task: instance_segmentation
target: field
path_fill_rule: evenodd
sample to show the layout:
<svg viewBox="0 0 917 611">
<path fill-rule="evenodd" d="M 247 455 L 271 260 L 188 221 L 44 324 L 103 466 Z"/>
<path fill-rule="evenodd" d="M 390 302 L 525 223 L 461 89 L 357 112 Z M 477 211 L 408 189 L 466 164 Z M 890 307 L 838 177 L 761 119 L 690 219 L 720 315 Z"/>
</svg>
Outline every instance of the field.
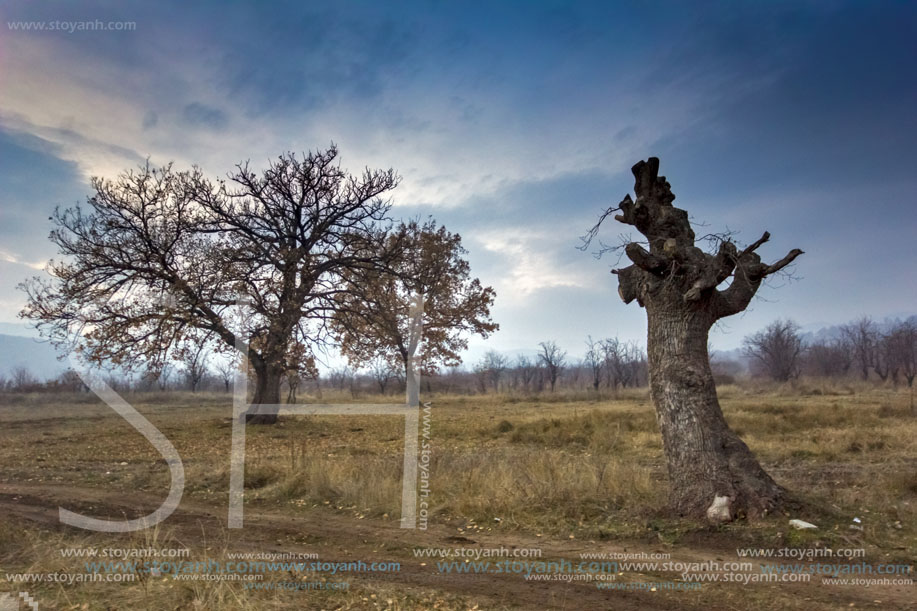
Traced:
<svg viewBox="0 0 917 611">
<path fill-rule="evenodd" d="M 0 592 L 27 592 L 43 609 L 762 609 L 917 609 L 914 585 L 843 584 L 843 578 L 912 580 L 911 574 L 841 574 L 851 565 L 911 565 L 917 543 L 917 419 L 910 414 L 906 392 L 854 385 L 799 382 L 792 386 L 725 386 L 719 393 L 728 420 L 793 498 L 788 510 L 761 520 L 716 527 L 680 520 L 665 511 L 666 477 L 660 438 L 645 389 L 608 396 L 577 393 L 535 395 L 433 396 L 426 423 L 431 449 L 427 529 L 399 529 L 404 424 L 401 418 L 378 416 L 285 417 L 278 426 L 247 428 L 244 529 L 227 529 L 231 419 L 230 398 L 222 394 L 161 393 L 129 395 L 130 402 L 169 438 L 182 456 L 186 478 L 184 498 L 176 512 L 155 528 L 126 534 L 90 532 L 61 525 L 58 506 L 96 517 L 133 518 L 158 508 L 169 488 L 169 470 L 152 446 L 123 420 L 90 395 L 4 395 L 0 407 Z M 231 574 L 219 582 L 196 570 L 189 576 L 86 564 L 115 558 L 79 556 L 89 550 L 137 554 L 147 550 L 187 549 L 186 562 L 228 564 L 239 553 L 300 555 L 328 563 L 393 563 L 385 570 L 274 566 L 256 583 Z M 626 554 L 644 564 L 571 570 L 591 554 Z M 839 580 L 815 574 L 765 581 L 774 566 L 803 573 L 829 564 Z M 739 557 L 739 549 L 774 550 L 784 558 Z M 502 559 L 528 562 L 498 573 L 482 566 Z M 791 517 L 817 524 L 818 530 L 800 531 L 788 527 Z M 390 397 L 357 397 L 362 402 L 396 401 Z M 448 559 L 430 555 L 440 549 L 453 551 Z M 751 564 L 738 570 L 726 564 L 742 561 Z M 681 562 L 677 571 L 660 565 Z M 500 558 L 486 556 L 500 548 Z"/>
</svg>

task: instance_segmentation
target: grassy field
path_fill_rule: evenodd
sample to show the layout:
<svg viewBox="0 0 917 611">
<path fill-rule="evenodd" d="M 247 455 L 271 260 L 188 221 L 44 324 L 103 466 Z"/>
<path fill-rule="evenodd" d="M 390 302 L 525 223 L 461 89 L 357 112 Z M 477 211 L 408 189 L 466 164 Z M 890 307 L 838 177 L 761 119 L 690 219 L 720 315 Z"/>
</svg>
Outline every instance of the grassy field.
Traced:
<svg viewBox="0 0 917 611">
<path fill-rule="evenodd" d="M 428 530 L 400 530 L 403 420 L 384 416 L 287 417 L 275 427 L 247 427 L 244 530 L 227 530 L 231 409 L 228 395 L 155 394 L 131 396 L 131 402 L 173 442 L 183 459 L 187 484 L 180 509 L 157 528 L 130 534 L 91 533 L 57 523 L 57 506 L 96 516 L 133 517 L 154 510 L 169 491 L 169 469 L 148 442 L 92 396 L 6 395 L 0 406 L 0 488 L 3 517 L 0 526 L 0 592 L 26 590 L 46 609 L 368 608 L 372 609 L 609 608 L 752 609 L 915 608 L 913 585 L 831 585 L 814 576 L 810 583 L 706 583 L 688 591 L 669 584 L 686 582 L 679 574 L 647 567 L 618 571 L 612 578 L 632 590 L 606 590 L 584 581 L 531 582 L 520 575 L 445 574 L 434 559 L 416 556 L 420 548 L 538 548 L 544 560 L 573 559 L 595 552 L 664 553 L 687 562 L 735 562 L 737 548 L 862 549 L 867 563 L 912 563 L 917 539 L 917 419 L 909 414 L 906 393 L 863 386 L 801 383 L 791 387 L 727 386 L 719 391 L 727 419 L 796 501 L 788 513 L 716 528 L 672 518 L 665 510 L 667 478 L 654 414 L 645 390 L 622 392 L 616 397 L 572 393 L 529 397 L 503 395 L 430 397 L 430 509 Z M 128 583 L 13 583 L 11 574 L 85 573 L 84 559 L 63 556 L 61 550 L 80 548 L 150 548 L 188 548 L 191 560 L 225 560 L 238 551 L 315 553 L 321 560 L 399 562 L 398 572 L 335 574 L 295 570 L 288 575 L 266 574 L 265 581 L 347 583 L 347 590 L 255 590 L 238 581 L 179 580 L 169 575 L 143 575 Z M 789 517 L 816 523 L 819 530 L 802 532 L 787 527 Z M 359 397 L 364 402 L 394 401 L 391 397 Z"/>
</svg>

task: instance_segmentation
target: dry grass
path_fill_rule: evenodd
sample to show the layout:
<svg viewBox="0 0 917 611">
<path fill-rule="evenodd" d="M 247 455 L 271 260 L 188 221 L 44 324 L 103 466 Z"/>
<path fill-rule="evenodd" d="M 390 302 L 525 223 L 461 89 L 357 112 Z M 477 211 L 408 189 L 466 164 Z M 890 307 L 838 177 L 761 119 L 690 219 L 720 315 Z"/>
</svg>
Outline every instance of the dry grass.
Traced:
<svg viewBox="0 0 917 611">
<path fill-rule="evenodd" d="M 640 538 L 673 542 L 689 533 L 711 533 L 706 526 L 671 520 L 664 515 L 666 474 L 654 415 L 644 389 L 611 396 L 576 393 L 531 397 L 501 395 L 432 397 L 431 521 L 463 530 L 505 530 L 588 539 Z M 910 557 L 917 535 L 917 420 L 908 413 L 906 393 L 854 384 L 837 385 L 803 382 L 793 386 L 725 386 L 719 391 L 726 417 L 782 484 L 806 498 L 810 514 L 797 516 L 820 523 L 820 543 L 864 547 L 889 559 Z M 403 424 L 397 417 L 287 417 L 279 426 L 247 428 L 246 503 L 289 511 L 328 511 L 355 517 L 396 521 L 400 514 Z M 0 399 L 0 481 L 104 486 L 106 490 L 166 492 L 169 471 L 146 441 L 106 408 L 85 398 L 31 396 Z M 135 396 L 134 404 L 175 443 L 185 462 L 188 496 L 224 511 L 229 479 L 230 405 L 226 395 Z M 153 581 L 139 588 L 106 588 L 116 608 L 128 608 L 132 600 L 161 601 L 144 608 L 288 608 L 289 595 L 244 591 L 239 584 Z M 55 570 L 65 562 L 54 554 L 59 547 L 74 544 L 73 536 L 4 526 L 0 530 L 0 560 L 7 571 Z M 381 608 L 428 608 L 443 597 L 440 593 L 416 591 L 402 597 L 395 588 L 373 584 L 345 593 L 315 594 L 336 608 L 374 608 L 387 601 Z M 784 515 L 760 523 L 724 527 L 734 539 L 754 543 L 809 545 L 812 538 L 786 532 Z M 846 529 L 853 516 L 863 518 L 863 532 Z M 66 593 L 60 588 L 54 598 L 66 609 Z M 363 402 L 380 402 L 383 397 L 362 397 Z M 168 540 L 168 531 L 149 534 Z"/>
</svg>

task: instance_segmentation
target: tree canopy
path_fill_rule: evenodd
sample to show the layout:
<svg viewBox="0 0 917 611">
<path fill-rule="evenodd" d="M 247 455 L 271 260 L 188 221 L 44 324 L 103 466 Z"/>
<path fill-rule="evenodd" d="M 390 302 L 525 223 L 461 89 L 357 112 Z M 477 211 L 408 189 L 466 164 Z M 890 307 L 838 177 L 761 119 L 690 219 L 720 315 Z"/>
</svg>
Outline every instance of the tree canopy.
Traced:
<svg viewBox="0 0 917 611">
<path fill-rule="evenodd" d="M 409 357 L 410 311 L 412 297 L 423 295 L 423 339 L 420 356 L 422 370 L 431 374 L 443 366 L 455 366 L 461 363 L 460 353 L 468 346 L 468 335 L 488 336 L 500 327 L 489 318 L 496 292 L 470 276 L 470 268 L 459 234 L 451 233 L 431 220 L 422 224 L 415 220 L 398 225 L 389 235 L 382 250 L 397 253 L 389 260 L 388 271 L 378 270 L 371 273 L 344 274 L 349 284 L 338 296 L 339 303 L 332 324 L 343 352 L 355 366 L 365 366 L 380 358 L 404 371 Z"/>
</svg>

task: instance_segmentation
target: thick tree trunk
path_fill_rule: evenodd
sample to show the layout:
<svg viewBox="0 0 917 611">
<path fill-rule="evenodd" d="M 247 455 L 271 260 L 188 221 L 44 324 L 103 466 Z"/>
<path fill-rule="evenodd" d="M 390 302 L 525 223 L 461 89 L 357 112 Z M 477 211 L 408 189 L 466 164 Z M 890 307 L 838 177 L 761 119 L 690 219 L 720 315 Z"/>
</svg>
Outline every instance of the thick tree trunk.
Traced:
<svg viewBox="0 0 917 611">
<path fill-rule="evenodd" d="M 255 392 L 249 412 L 246 416 L 246 422 L 253 424 L 275 424 L 278 420 L 277 407 L 280 403 L 281 388 L 284 372 L 282 366 L 265 366 L 254 368 L 255 376 Z"/>
<path fill-rule="evenodd" d="M 670 502 L 674 511 L 683 516 L 704 517 L 713 522 L 726 522 L 738 517 L 763 515 L 774 507 L 783 494 L 782 490 L 763 469 L 746 445 L 727 425 L 719 405 L 707 351 L 708 333 L 714 321 L 713 315 L 703 309 L 686 307 L 684 303 L 671 303 L 666 307 L 647 302 L 648 328 L 648 359 L 650 388 L 664 445 L 671 488 Z"/>
<path fill-rule="evenodd" d="M 803 251 L 794 249 L 773 264 L 764 264 L 756 251 L 771 238 L 769 232 L 740 251 L 730 239 L 721 239 L 714 254 L 696 247 L 696 239 L 687 211 L 672 206 L 675 196 L 664 176 L 658 176 L 659 159 L 651 158 L 634 166 L 636 202 L 628 195 L 614 208 L 610 208 L 601 219 L 617 210 L 616 220 L 636 228 L 645 237 L 645 243 L 631 242 L 623 250 L 632 265 L 612 271 L 617 275 L 619 295 L 626 304 L 635 300 L 647 310 L 649 380 L 667 460 L 673 509 L 682 515 L 723 522 L 744 516 L 761 515 L 773 509 L 785 493 L 765 472 L 743 441 L 727 426 L 718 402 L 707 350 L 708 331 L 715 321 L 745 311 L 764 279 L 790 265 Z M 731 278 L 727 288 L 718 288 Z"/>
</svg>

